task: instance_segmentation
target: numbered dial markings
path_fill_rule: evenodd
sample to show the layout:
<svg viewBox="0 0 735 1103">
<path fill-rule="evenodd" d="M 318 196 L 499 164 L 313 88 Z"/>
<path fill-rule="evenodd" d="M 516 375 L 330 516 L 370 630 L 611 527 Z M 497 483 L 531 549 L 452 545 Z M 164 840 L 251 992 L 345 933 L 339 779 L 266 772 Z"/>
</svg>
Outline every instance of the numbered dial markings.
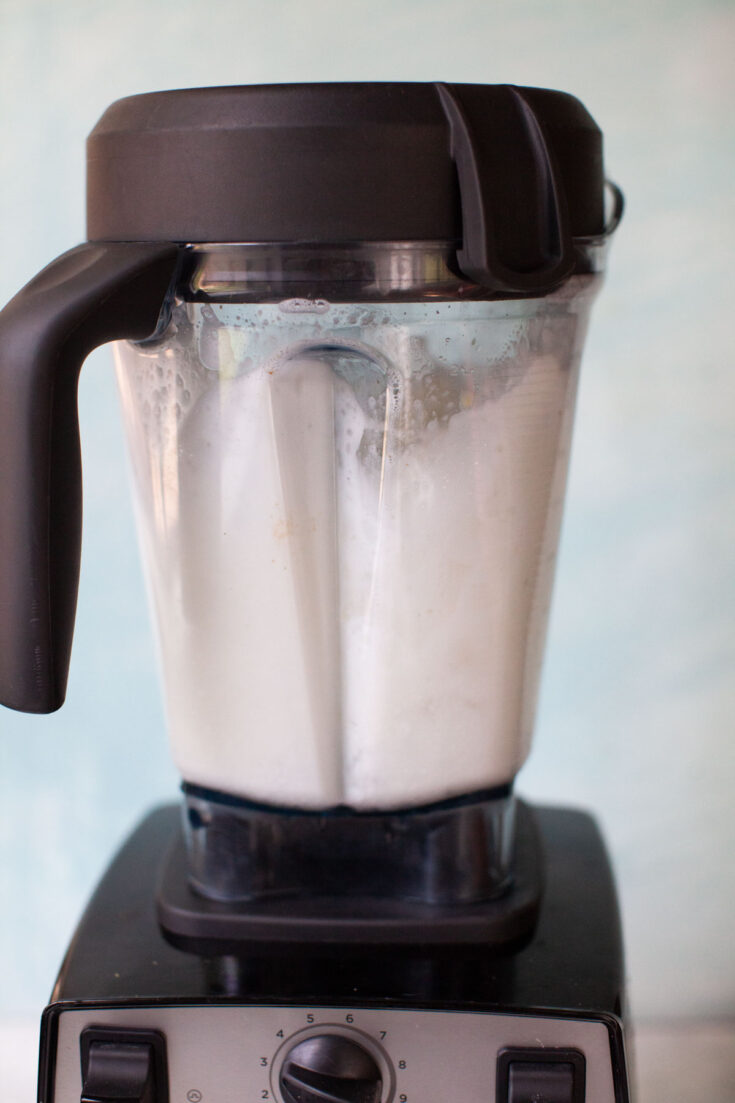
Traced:
<svg viewBox="0 0 735 1103">
<path fill-rule="evenodd" d="M 315 1035 L 299 1042 L 290 1049 L 282 1065 L 279 1078 L 279 1087 L 285 1103 L 318 1103 L 326 1097 L 345 1103 L 380 1103 L 382 1092 L 382 1075 L 377 1063 L 362 1045 L 342 1035 L 329 1033 Z"/>
<path fill-rule="evenodd" d="M 271 1064 L 270 1090 L 261 1092 L 261 1100 L 279 1099 L 282 1103 L 322 1103 L 327 1098 L 335 1103 L 388 1103 L 394 1097 L 394 1077 L 392 1068 L 379 1042 L 385 1041 L 389 1031 L 379 1030 L 376 1035 L 364 1033 L 355 1022 L 355 1015 L 349 1011 L 344 1017 L 344 1026 L 339 1022 L 318 1022 L 314 1012 L 307 1012 L 306 1017 L 307 1028 L 288 1037 L 283 1029 L 276 1031 L 276 1039 L 283 1041 Z M 267 1058 L 260 1058 L 262 1068 L 269 1064 Z M 406 1068 L 406 1061 L 397 1061 L 399 1067 Z M 405 1094 L 401 1103 L 407 1103 Z"/>
</svg>

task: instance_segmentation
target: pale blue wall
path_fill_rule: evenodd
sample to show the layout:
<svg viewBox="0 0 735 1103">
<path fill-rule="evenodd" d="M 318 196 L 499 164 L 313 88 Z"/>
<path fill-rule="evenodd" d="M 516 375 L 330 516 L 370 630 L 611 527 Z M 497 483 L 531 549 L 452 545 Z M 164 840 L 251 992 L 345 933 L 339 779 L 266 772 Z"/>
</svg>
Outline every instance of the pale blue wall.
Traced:
<svg viewBox="0 0 735 1103">
<path fill-rule="evenodd" d="M 625 913 L 634 1012 L 641 1016 L 735 1014 L 733 923 L 735 644 L 735 396 L 732 349 L 734 8 L 727 3 L 452 0 L 310 0 L 212 0 L 0 1 L 0 302 L 52 257 L 83 238 L 83 146 L 85 135 L 108 103 L 126 93 L 197 84 L 346 79 L 403 79 L 530 83 L 571 90 L 587 104 L 606 132 L 608 168 L 628 193 L 628 212 L 612 251 L 609 282 L 596 308 L 586 357 L 557 591 L 535 750 L 520 787 L 533 796 L 593 806 L 602 818 L 618 868 Z M 176 792 L 176 778 L 167 757 L 108 354 L 105 350 L 88 361 L 81 390 L 86 502 L 83 568 L 77 633 L 67 705 L 52 718 L 31 718 L 0 711 L 0 869 L 2 873 L 0 1017 L 39 1012 L 77 914 L 112 848 L 145 807 Z"/>
</svg>

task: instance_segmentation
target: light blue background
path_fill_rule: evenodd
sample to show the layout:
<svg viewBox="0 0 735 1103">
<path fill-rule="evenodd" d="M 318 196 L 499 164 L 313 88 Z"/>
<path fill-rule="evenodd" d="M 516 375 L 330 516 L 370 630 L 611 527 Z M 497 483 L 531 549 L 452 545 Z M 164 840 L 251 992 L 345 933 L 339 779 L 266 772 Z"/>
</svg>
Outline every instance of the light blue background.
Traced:
<svg viewBox="0 0 735 1103">
<path fill-rule="evenodd" d="M 602 820 L 619 875 L 626 931 L 633 1012 L 640 1018 L 735 1016 L 733 749 L 735 705 L 735 390 L 732 359 L 735 10 L 729 3 L 452 0 L 311 0 L 110 1 L 0 0 L 0 301 L 4 302 L 47 261 L 84 238 L 84 138 L 106 106 L 118 96 L 166 87 L 267 81 L 401 79 L 528 83 L 571 90 L 584 101 L 605 131 L 608 171 L 627 191 L 628 211 L 612 250 L 609 279 L 595 310 L 584 365 L 566 517 L 535 749 L 519 783 L 528 796 L 594 807 Z M 169 762 L 127 486 L 109 352 L 103 349 L 84 368 L 80 396 L 85 472 L 85 534 L 77 631 L 67 705 L 53 717 L 31 718 L 0 710 L 0 1018 L 39 1013 L 80 909 L 113 848 L 147 806 L 176 794 L 177 779 Z"/>
</svg>

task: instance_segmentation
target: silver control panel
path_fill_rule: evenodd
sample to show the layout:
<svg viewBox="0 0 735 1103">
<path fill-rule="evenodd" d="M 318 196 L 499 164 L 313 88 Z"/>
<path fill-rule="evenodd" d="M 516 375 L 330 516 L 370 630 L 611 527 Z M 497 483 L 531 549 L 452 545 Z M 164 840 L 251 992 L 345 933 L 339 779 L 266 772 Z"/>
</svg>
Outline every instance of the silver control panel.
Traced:
<svg viewBox="0 0 735 1103">
<path fill-rule="evenodd" d="M 288 1088 L 292 1055 L 296 1053 L 301 1064 L 319 1058 L 320 1046 L 342 1048 L 347 1058 L 359 1051 L 374 1074 L 376 1103 L 496 1103 L 496 1069 L 499 1052 L 508 1047 L 531 1050 L 560 1047 L 580 1051 L 585 1063 L 584 1103 L 616 1103 L 609 1035 L 605 1024 L 596 1020 L 458 1011 L 222 1005 L 67 1009 L 59 1017 L 53 1100 L 42 1103 L 79 1103 L 82 1091 L 80 1036 L 87 1027 L 158 1030 L 166 1039 L 170 1103 L 289 1103 Z"/>
</svg>

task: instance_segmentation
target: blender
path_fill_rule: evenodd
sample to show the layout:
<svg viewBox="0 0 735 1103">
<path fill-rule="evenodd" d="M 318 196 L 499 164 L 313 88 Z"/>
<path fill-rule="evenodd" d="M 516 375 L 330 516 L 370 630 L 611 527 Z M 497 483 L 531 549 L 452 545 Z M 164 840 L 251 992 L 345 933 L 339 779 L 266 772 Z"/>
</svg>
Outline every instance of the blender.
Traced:
<svg viewBox="0 0 735 1103">
<path fill-rule="evenodd" d="M 603 176 L 601 133 L 580 103 L 566 94 L 533 88 L 438 84 L 326 84 L 198 89 L 130 97 L 109 107 L 88 140 L 88 242 L 51 263 L 0 313 L 0 608 L 0 700 L 10 707 L 45 713 L 62 705 L 70 656 L 79 565 L 82 490 L 75 389 L 82 360 L 94 346 L 113 341 L 141 547 L 157 635 L 172 752 L 183 779 L 184 806 L 154 810 L 115 858 L 82 920 L 43 1019 L 38 1098 L 44 1102 L 250 1098 L 285 1103 L 398 1103 L 456 1095 L 504 1103 L 622 1103 L 626 1098 L 621 937 L 613 881 L 595 822 L 579 812 L 531 808 L 513 796 L 513 780 L 529 751 L 564 493 L 577 377 L 586 325 L 623 200 Z"/>
</svg>

